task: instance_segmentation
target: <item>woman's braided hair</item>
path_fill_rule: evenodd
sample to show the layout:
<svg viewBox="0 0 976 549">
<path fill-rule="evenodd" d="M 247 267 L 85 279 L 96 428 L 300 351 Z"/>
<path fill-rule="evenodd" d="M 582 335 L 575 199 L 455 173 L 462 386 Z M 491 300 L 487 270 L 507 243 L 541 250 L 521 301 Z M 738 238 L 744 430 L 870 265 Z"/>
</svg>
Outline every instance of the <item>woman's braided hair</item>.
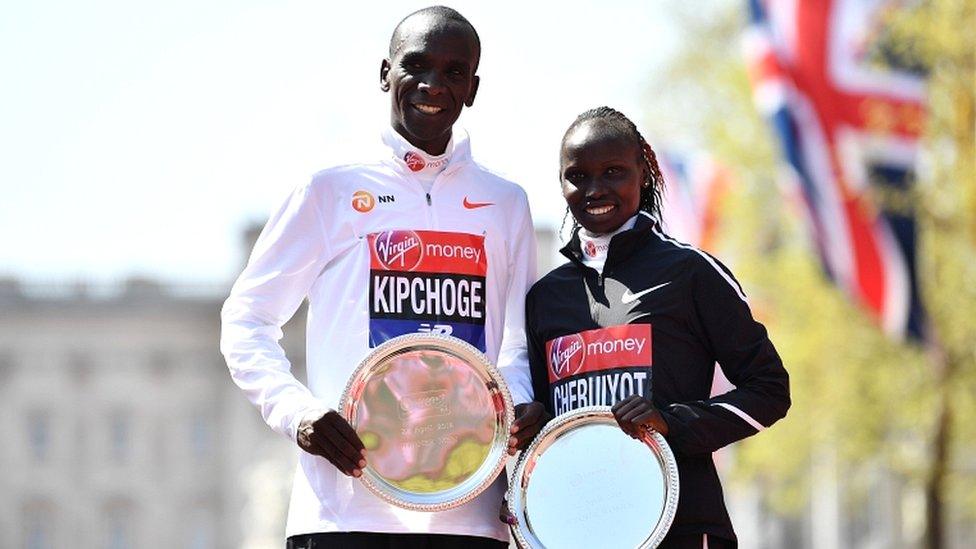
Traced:
<svg viewBox="0 0 976 549">
<path fill-rule="evenodd" d="M 577 117 L 567 130 L 563 138 L 563 143 L 571 132 L 583 123 L 592 120 L 602 120 L 634 142 L 640 152 L 646 168 L 646 177 L 641 188 L 639 210 L 647 212 L 656 220 L 661 221 L 661 211 L 662 195 L 665 183 L 655 153 L 638 130 L 635 124 L 622 113 L 608 106 L 602 106 L 584 112 Z M 573 223 L 573 231 L 579 226 L 574 218 Z M 563 226 L 569 213 L 569 207 L 563 221 Z"/>
</svg>

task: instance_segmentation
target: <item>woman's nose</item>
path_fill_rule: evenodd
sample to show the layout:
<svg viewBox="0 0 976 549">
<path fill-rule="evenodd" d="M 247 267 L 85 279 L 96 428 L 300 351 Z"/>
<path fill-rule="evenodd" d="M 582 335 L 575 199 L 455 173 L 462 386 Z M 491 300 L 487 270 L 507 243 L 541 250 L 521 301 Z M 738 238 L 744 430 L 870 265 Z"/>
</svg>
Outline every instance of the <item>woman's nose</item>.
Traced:
<svg viewBox="0 0 976 549">
<path fill-rule="evenodd" d="M 585 196 L 592 198 L 601 197 L 607 193 L 607 188 L 599 178 L 592 178 L 587 181 Z"/>
</svg>

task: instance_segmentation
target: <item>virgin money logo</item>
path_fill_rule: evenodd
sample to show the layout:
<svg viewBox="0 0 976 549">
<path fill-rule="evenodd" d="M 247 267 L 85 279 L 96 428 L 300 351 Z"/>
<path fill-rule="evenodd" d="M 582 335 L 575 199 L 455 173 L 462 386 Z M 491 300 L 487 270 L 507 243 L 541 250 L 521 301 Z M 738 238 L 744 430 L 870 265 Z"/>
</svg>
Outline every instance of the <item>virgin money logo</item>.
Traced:
<svg viewBox="0 0 976 549">
<path fill-rule="evenodd" d="M 595 257 L 597 254 L 597 247 L 593 241 L 585 241 L 584 252 L 588 257 Z"/>
<path fill-rule="evenodd" d="M 567 378 L 593 374 L 602 371 L 623 368 L 650 368 L 652 364 L 651 331 L 651 324 L 627 324 L 589 330 L 575 334 L 552 339 L 546 343 L 547 363 L 549 370 L 549 382 L 553 383 Z"/>
<path fill-rule="evenodd" d="M 417 172 L 421 170 L 426 166 L 426 162 L 421 155 L 413 151 L 409 151 L 404 155 L 404 160 L 409 169 L 414 172 Z"/>
<path fill-rule="evenodd" d="M 405 230 L 393 230 L 379 233 L 375 239 L 374 248 L 377 259 L 383 267 L 390 270 L 411 271 L 419 265 L 424 255 L 421 238 L 413 231 Z"/>
<path fill-rule="evenodd" d="M 554 339 L 550 342 L 548 356 L 549 366 L 554 377 L 558 379 L 577 374 L 582 368 L 586 352 L 583 338 L 578 334 L 573 334 Z"/>
</svg>

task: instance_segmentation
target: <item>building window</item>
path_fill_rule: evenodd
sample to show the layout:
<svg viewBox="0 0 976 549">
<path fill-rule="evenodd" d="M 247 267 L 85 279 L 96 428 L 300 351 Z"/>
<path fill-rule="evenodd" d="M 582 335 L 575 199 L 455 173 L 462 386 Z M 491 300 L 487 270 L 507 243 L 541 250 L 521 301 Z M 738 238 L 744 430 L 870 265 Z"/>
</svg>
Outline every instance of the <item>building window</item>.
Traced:
<svg viewBox="0 0 976 549">
<path fill-rule="evenodd" d="M 191 445 L 193 456 L 196 460 L 201 461 L 205 460 L 212 450 L 213 428 L 213 424 L 209 415 L 202 411 L 198 411 L 193 415 L 190 430 Z"/>
<path fill-rule="evenodd" d="M 67 358 L 68 370 L 71 377 L 77 384 L 82 385 L 88 383 L 92 376 L 94 369 L 93 361 L 89 355 L 80 351 L 76 351 L 69 354 Z"/>
<path fill-rule="evenodd" d="M 40 520 L 36 517 L 26 517 L 25 547 L 28 549 L 47 549 L 53 546 L 53 542 L 49 524 L 42 520 Z"/>
<path fill-rule="evenodd" d="M 125 410 L 118 410 L 111 415 L 109 423 L 109 430 L 111 458 L 116 464 L 123 464 L 127 462 L 129 458 L 131 442 L 131 414 Z"/>
<path fill-rule="evenodd" d="M 197 505 L 194 509 L 192 514 L 187 522 L 189 526 L 189 532 L 188 547 L 191 549 L 209 549 L 217 546 L 217 538 L 215 524 L 215 514 L 210 506 L 204 505 Z"/>
<path fill-rule="evenodd" d="M 104 509 L 105 541 L 104 546 L 108 549 L 128 549 L 135 546 L 134 520 L 134 513 L 130 503 L 123 501 L 115 501 L 108 504 Z"/>
<path fill-rule="evenodd" d="M 175 361 L 172 353 L 161 350 L 156 350 L 150 353 L 148 361 L 150 371 L 152 375 L 158 379 L 164 379 L 170 375 L 175 365 Z"/>
<path fill-rule="evenodd" d="M 12 379 L 14 372 L 15 374 L 16 365 L 13 353 L 7 350 L 0 349 L 0 388 L 4 385 L 7 380 Z"/>
<path fill-rule="evenodd" d="M 23 505 L 21 523 L 23 539 L 23 546 L 27 549 L 47 549 L 55 546 L 55 537 L 56 519 L 53 507 L 49 502 L 42 500 L 30 500 Z"/>
<path fill-rule="evenodd" d="M 32 410 L 27 415 L 28 446 L 30 453 L 30 458 L 36 463 L 44 463 L 48 461 L 50 452 L 50 415 L 46 411 L 40 410 Z"/>
<path fill-rule="evenodd" d="M 122 518 L 110 518 L 108 546 L 109 549 L 127 549 L 131 547 L 130 540 L 130 534 L 127 522 Z"/>
</svg>

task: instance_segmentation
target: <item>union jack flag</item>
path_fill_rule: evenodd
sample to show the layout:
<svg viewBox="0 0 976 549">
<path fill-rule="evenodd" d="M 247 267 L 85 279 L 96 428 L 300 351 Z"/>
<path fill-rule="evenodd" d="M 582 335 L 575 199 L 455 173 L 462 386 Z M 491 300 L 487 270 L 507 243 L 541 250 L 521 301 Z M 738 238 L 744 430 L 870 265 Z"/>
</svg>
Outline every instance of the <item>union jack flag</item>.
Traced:
<svg viewBox="0 0 976 549">
<path fill-rule="evenodd" d="M 714 251 L 721 205 L 721 201 L 730 187 L 730 175 L 727 170 L 705 153 L 687 154 L 680 154 L 673 151 L 661 151 L 657 156 L 666 184 L 662 210 L 663 224 L 666 232 L 676 239 L 710 252 Z"/>
<path fill-rule="evenodd" d="M 916 228 L 909 190 L 913 180 L 917 145 L 925 115 L 923 71 L 900 58 L 885 23 L 887 14 L 898 5 L 886 0 L 748 0 L 751 23 L 746 33 L 745 48 L 756 103 L 780 137 L 792 188 L 799 189 L 816 247 L 827 275 L 872 313 L 891 336 L 921 338 L 925 320 L 915 278 Z"/>
</svg>

